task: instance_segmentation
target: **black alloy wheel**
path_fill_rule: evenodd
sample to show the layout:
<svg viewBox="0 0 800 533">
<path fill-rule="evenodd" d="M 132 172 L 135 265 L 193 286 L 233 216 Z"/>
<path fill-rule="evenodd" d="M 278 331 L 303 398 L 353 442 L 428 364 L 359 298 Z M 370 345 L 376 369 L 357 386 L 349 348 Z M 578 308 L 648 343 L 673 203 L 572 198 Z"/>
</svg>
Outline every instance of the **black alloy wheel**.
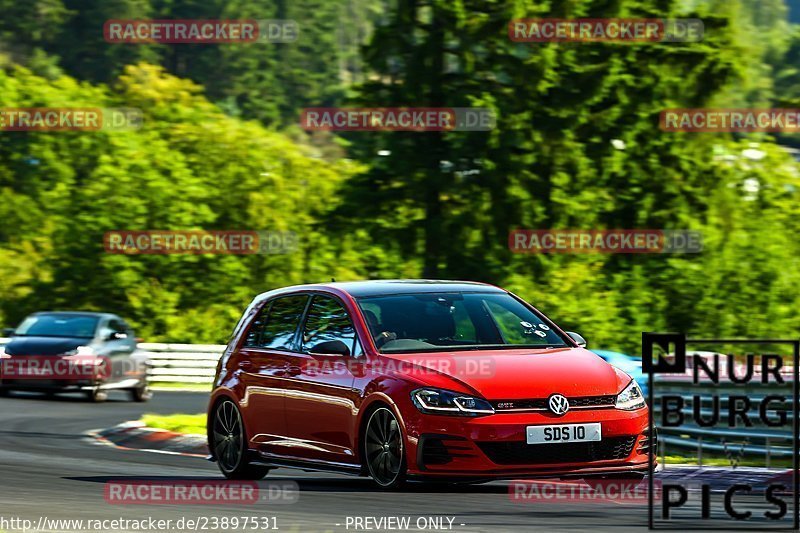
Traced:
<svg viewBox="0 0 800 533">
<path fill-rule="evenodd" d="M 405 466 L 403 437 L 399 422 L 392 411 L 385 407 L 379 407 L 371 414 L 366 426 L 364 442 L 365 462 L 370 475 L 377 484 L 383 488 L 399 488 L 405 480 Z"/>
</svg>

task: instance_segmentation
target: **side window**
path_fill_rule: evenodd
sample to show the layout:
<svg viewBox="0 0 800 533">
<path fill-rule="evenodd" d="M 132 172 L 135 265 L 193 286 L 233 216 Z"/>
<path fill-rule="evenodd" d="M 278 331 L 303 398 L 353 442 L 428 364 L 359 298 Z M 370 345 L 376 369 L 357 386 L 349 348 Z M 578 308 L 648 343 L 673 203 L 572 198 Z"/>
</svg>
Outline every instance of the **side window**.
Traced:
<svg viewBox="0 0 800 533">
<path fill-rule="evenodd" d="M 129 335 L 125 324 L 117 319 L 110 319 L 105 326 L 101 328 L 100 337 L 104 340 L 121 340 L 121 336 L 115 339 L 111 338 L 112 335 Z"/>
<path fill-rule="evenodd" d="M 355 358 L 360 358 L 364 356 L 364 351 L 362 347 L 361 343 L 358 338 L 356 338 L 354 347 L 352 352 L 352 356 Z"/>
<path fill-rule="evenodd" d="M 260 339 L 267 321 L 268 316 L 271 305 L 271 302 L 267 302 L 258 313 L 249 328 L 248 331 L 244 346 L 247 347 L 258 347 Z"/>
<path fill-rule="evenodd" d="M 315 296 L 310 308 L 303 333 L 303 349 L 306 353 L 314 346 L 322 342 L 339 340 L 343 342 L 355 356 L 354 343 L 356 336 L 352 322 L 344 307 L 333 298 L 322 296 Z"/>
<path fill-rule="evenodd" d="M 266 322 L 263 326 L 258 342 L 258 346 L 265 348 L 288 350 L 294 350 L 293 339 L 308 300 L 308 296 L 304 295 L 282 297 L 273 301 Z"/>
</svg>

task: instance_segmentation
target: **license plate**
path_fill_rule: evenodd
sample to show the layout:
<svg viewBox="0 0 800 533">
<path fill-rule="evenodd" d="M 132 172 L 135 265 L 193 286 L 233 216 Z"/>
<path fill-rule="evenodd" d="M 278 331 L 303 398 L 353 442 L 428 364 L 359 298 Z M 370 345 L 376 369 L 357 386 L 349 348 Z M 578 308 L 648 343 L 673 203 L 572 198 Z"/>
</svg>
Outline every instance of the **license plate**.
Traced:
<svg viewBox="0 0 800 533">
<path fill-rule="evenodd" d="M 553 425 L 543 426 L 528 426 L 526 430 L 527 444 L 533 444 L 565 443 L 572 442 L 580 442 L 601 441 L 601 423 L 589 423 L 587 424 Z"/>
</svg>

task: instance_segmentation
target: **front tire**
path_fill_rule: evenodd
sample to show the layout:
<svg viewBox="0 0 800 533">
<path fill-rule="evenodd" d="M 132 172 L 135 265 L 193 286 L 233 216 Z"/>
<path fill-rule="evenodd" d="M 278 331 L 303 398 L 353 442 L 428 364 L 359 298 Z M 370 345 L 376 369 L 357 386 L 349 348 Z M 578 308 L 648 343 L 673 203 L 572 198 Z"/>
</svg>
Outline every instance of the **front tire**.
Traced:
<svg viewBox="0 0 800 533">
<path fill-rule="evenodd" d="M 399 422 L 394 414 L 389 408 L 381 406 L 376 409 L 370 414 L 362 436 L 364 464 L 371 478 L 381 488 L 389 490 L 399 489 L 406 483 L 406 466 L 404 440 L 403 432 Z"/>
<path fill-rule="evenodd" d="M 212 450 L 219 469 L 226 478 L 236 480 L 260 480 L 268 474 L 270 468 L 256 465 L 249 464 L 247 458 L 247 438 L 239 409 L 231 400 L 226 399 L 217 404 L 214 413 L 210 437 Z"/>
<path fill-rule="evenodd" d="M 146 402 L 152 399 L 153 394 L 152 391 L 147 383 L 145 383 L 140 386 L 136 388 L 130 390 L 131 400 L 135 402 L 140 403 Z"/>
</svg>

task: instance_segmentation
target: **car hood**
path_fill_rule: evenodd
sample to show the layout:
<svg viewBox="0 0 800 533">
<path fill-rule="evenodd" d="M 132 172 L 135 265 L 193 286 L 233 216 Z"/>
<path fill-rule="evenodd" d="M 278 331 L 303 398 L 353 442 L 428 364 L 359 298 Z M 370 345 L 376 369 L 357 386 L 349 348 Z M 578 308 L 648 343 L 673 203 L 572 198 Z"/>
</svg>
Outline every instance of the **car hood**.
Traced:
<svg viewBox="0 0 800 533">
<path fill-rule="evenodd" d="M 556 348 L 546 349 L 460 351 L 441 353 L 381 354 L 386 358 L 396 363 L 406 376 L 412 377 L 429 386 L 479 394 L 488 400 L 507 400 L 545 398 L 555 393 L 571 397 L 610 395 L 617 394 L 630 382 L 630 377 L 622 371 L 611 366 L 594 353 L 582 348 Z"/>
<path fill-rule="evenodd" d="M 9 343 L 4 346 L 4 350 L 7 355 L 16 356 L 34 355 L 39 356 L 45 356 L 60 355 L 75 349 L 80 346 L 84 346 L 90 343 L 92 339 L 68 337 L 42 337 L 33 336 L 29 337 L 12 337 Z"/>
</svg>

